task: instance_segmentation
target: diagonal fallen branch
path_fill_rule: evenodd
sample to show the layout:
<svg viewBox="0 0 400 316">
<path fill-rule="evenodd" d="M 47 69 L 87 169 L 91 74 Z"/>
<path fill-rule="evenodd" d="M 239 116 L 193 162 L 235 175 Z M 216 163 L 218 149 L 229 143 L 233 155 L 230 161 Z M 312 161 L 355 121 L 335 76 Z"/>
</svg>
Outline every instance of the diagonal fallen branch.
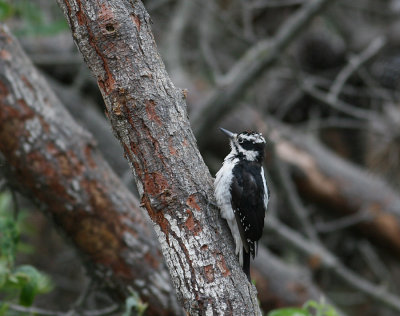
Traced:
<svg viewBox="0 0 400 316">
<path fill-rule="evenodd" d="M 20 191 L 38 204 L 54 221 L 58 229 L 62 231 L 78 252 L 86 265 L 87 271 L 105 286 L 115 299 L 123 300 L 130 295 L 128 286 L 138 292 L 142 299 L 149 303 L 149 313 L 155 315 L 166 315 L 179 312 L 179 307 L 173 294 L 169 277 L 150 226 L 138 206 L 138 202 L 112 171 L 97 149 L 93 137 L 76 124 L 29 61 L 15 40 L 4 26 L 0 27 L 0 152 L 5 158 L 10 168 L 6 170 L 8 178 Z"/>
<path fill-rule="evenodd" d="M 321 145 L 316 140 L 309 136 L 305 136 L 288 127 L 271 120 L 273 128 L 270 135 L 276 145 L 275 149 L 278 157 L 289 165 L 294 171 L 293 176 L 297 189 L 303 198 L 318 204 L 325 210 L 338 215 L 344 215 L 365 214 L 364 220 L 357 225 L 361 232 L 372 240 L 392 250 L 395 255 L 400 256 L 400 208 L 400 199 L 397 193 L 381 179 L 366 172 L 360 168 L 342 159 Z"/>
</svg>

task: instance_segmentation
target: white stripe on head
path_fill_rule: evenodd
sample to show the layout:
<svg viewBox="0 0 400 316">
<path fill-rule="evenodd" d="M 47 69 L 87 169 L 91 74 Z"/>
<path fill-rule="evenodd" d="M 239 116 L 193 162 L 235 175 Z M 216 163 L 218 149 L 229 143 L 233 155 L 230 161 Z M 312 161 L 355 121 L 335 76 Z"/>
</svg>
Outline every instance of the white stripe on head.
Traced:
<svg viewBox="0 0 400 316">
<path fill-rule="evenodd" d="M 241 134 L 236 136 L 236 137 L 239 136 L 238 138 L 241 138 L 245 140 L 254 142 L 255 143 L 267 143 L 262 135 L 263 134 L 254 133 L 252 134 Z"/>
</svg>

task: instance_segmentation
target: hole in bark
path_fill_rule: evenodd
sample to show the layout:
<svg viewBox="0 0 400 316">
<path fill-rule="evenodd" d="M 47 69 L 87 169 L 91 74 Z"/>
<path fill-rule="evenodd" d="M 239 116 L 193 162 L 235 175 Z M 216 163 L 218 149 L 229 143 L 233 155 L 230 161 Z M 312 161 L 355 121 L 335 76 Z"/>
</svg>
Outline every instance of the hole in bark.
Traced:
<svg viewBox="0 0 400 316">
<path fill-rule="evenodd" d="M 110 23 L 105 26 L 105 27 L 108 32 L 110 32 L 110 33 L 115 31 L 115 29 L 113 25 L 113 24 Z"/>
</svg>

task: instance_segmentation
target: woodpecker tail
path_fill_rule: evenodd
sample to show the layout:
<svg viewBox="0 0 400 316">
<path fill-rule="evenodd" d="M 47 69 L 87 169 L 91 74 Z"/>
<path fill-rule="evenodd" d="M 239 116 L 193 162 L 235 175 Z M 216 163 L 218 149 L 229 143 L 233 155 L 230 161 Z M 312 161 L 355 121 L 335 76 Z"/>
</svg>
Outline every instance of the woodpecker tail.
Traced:
<svg viewBox="0 0 400 316">
<path fill-rule="evenodd" d="M 250 282 L 251 282 L 250 269 L 250 253 L 248 252 L 243 248 L 243 270 L 247 277 L 249 281 Z"/>
</svg>

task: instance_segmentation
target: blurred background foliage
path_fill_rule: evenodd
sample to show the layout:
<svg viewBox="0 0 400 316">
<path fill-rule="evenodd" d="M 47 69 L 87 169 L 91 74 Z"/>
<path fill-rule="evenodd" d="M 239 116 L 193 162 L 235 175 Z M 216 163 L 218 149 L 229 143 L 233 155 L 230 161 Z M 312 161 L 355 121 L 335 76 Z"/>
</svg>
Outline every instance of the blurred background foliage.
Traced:
<svg viewBox="0 0 400 316">
<path fill-rule="evenodd" d="M 0 21 L 7 22 L 17 21 L 13 25 L 13 31 L 16 36 L 51 36 L 63 31 L 68 31 L 68 24 L 60 11 L 57 7 L 50 3 L 46 6 L 48 11 L 44 12 L 43 7 L 44 3 L 35 1 L 25 0 L 0 0 Z"/>
<path fill-rule="evenodd" d="M 9 304 L 17 303 L 27 307 L 32 305 L 36 295 L 49 292 L 52 288 L 52 284 L 49 278 L 44 274 L 31 265 L 23 264 L 17 265 L 17 253 L 34 254 L 35 250 L 30 245 L 20 241 L 20 232 L 25 233 L 25 239 L 34 233 L 33 227 L 29 227 L 29 223 L 26 222 L 27 214 L 25 211 L 18 210 L 18 214 L 13 210 L 11 200 L 11 193 L 5 191 L 0 194 L 0 295 L 4 298 L 0 302 L 0 315 L 6 315 L 10 314 L 8 307 Z"/>
</svg>

